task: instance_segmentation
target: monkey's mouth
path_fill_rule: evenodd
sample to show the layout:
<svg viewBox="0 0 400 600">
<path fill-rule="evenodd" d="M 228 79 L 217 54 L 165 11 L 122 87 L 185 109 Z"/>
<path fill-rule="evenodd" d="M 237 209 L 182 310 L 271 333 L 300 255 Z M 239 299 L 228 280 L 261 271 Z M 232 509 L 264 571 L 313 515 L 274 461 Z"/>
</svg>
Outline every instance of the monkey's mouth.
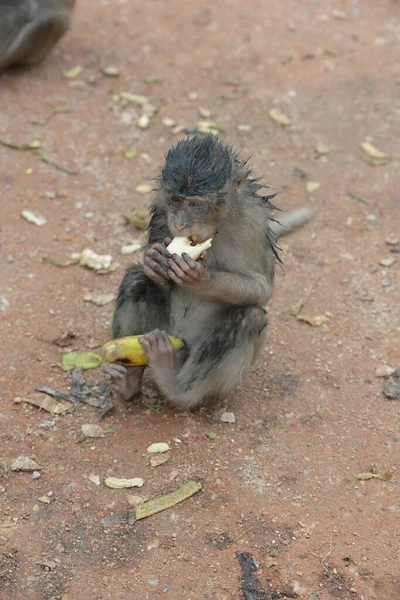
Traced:
<svg viewBox="0 0 400 600">
<path fill-rule="evenodd" d="M 190 246 L 195 246 L 200 243 L 200 239 L 199 235 L 194 234 L 188 237 L 188 238 L 190 242 Z"/>
</svg>

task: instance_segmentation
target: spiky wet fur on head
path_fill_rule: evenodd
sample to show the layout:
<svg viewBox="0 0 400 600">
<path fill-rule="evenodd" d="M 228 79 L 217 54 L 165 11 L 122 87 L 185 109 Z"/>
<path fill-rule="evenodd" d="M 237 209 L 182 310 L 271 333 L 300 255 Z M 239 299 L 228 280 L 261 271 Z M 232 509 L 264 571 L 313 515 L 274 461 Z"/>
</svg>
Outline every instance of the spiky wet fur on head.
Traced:
<svg viewBox="0 0 400 600">
<path fill-rule="evenodd" d="M 159 187 L 157 195 L 152 205 L 149 238 L 150 244 L 178 234 L 176 231 L 172 231 L 168 223 L 169 218 L 176 207 L 170 207 L 171 199 L 183 205 L 192 199 L 197 200 L 207 208 L 207 218 L 218 222 L 229 210 L 247 203 L 261 205 L 269 211 L 275 208 L 270 201 L 276 194 L 265 196 L 258 195 L 259 190 L 269 187 L 259 183 L 259 179 L 251 178 L 251 170 L 248 165 L 248 160 L 241 161 L 235 149 L 214 135 L 208 134 L 198 134 L 193 137 L 184 139 L 168 150 L 164 167 L 158 179 Z M 265 236 L 270 237 L 268 231 Z M 271 237 L 271 245 L 274 245 Z"/>
</svg>

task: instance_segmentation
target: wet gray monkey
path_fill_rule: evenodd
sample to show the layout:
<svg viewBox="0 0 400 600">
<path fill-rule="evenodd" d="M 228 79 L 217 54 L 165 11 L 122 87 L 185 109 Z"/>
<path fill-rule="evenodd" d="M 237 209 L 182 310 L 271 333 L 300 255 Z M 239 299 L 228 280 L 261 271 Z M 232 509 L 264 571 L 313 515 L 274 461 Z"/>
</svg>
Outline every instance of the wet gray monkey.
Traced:
<svg viewBox="0 0 400 600">
<path fill-rule="evenodd" d="M 310 218 L 311 210 L 303 209 L 291 212 L 279 219 L 280 224 L 272 220 L 274 205 L 270 202 L 274 195 L 260 196 L 260 192 L 267 187 L 254 178 L 246 161 L 242 162 L 232 147 L 212 135 L 198 135 L 183 140 L 169 149 L 152 206 L 143 263 L 129 266 L 119 289 L 112 325 L 112 338 L 141 334 L 152 376 L 161 394 L 176 407 L 189 410 L 202 404 L 205 399 L 224 396 L 241 382 L 259 355 L 266 338 L 267 318 L 265 308 L 273 292 L 274 270 L 278 255 L 276 237 L 300 226 Z M 113 388 L 125 400 L 139 393 L 144 367 L 127 367 L 107 363 L 104 368 Z M 194 261 L 187 254 L 171 256 L 166 247 L 173 237 L 198 235 L 200 243 L 212 237 L 212 245 L 202 260 Z M 179 351 L 174 350 L 165 332 L 184 339 L 186 347 Z"/>
<path fill-rule="evenodd" d="M 0 71 L 10 66 L 29 66 L 40 63 L 70 27 L 71 21 L 71 13 L 76 0 L 0 0 Z"/>
</svg>

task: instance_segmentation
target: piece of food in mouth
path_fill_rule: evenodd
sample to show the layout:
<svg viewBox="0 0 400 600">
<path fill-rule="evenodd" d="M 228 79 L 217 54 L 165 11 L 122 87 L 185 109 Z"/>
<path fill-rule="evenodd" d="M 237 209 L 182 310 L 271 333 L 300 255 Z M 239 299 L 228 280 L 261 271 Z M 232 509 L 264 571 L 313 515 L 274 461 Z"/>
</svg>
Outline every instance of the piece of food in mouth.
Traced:
<svg viewBox="0 0 400 600">
<path fill-rule="evenodd" d="M 148 362 L 146 353 L 140 341 L 141 335 L 129 336 L 122 338 L 112 340 L 105 344 L 103 348 L 103 360 L 110 363 L 116 363 L 125 366 L 139 366 L 146 365 Z M 168 336 L 175 350 L 180 350 L 184 345 L 183 340 L 172 336 Z"/>
<path fill-rule="evenodd" d="M 172 254 L 176 254 L 180 256 L 184 253 L 187 253 L 193 260 L 197 260 L 201 255 L 204 251 L 211 247 L 213 238 L 208 239 L 202 243 L 197 243 L 198 236 L 194 235 L 189 237 L 178 236 L 173 239 L 171 243 L 167 246 L 167 250 Z"/>
</svg>

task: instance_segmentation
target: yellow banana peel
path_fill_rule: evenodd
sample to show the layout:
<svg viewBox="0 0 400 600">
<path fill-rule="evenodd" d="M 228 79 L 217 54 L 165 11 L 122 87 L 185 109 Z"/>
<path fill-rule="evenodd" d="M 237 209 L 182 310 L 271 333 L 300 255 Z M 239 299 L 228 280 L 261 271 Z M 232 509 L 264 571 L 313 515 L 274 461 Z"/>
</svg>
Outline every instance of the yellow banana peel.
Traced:
<svg viewBox="0 0 400 600">
<path fill-rule="evenodd" d="M 148 362 L 145 350 L 139 340 L 143 335 L 138 335 L 136 336 L 130 336 L 112 340 L 105 344 L 103 348 L 103 360 L 110 363 L 116 363 L 125 366 L 142 366 L 147 365 Z M 184 345 L 184 340 L 172 336 L 168 336 L 175 350 L 181 349 Z"/>
</svg>

